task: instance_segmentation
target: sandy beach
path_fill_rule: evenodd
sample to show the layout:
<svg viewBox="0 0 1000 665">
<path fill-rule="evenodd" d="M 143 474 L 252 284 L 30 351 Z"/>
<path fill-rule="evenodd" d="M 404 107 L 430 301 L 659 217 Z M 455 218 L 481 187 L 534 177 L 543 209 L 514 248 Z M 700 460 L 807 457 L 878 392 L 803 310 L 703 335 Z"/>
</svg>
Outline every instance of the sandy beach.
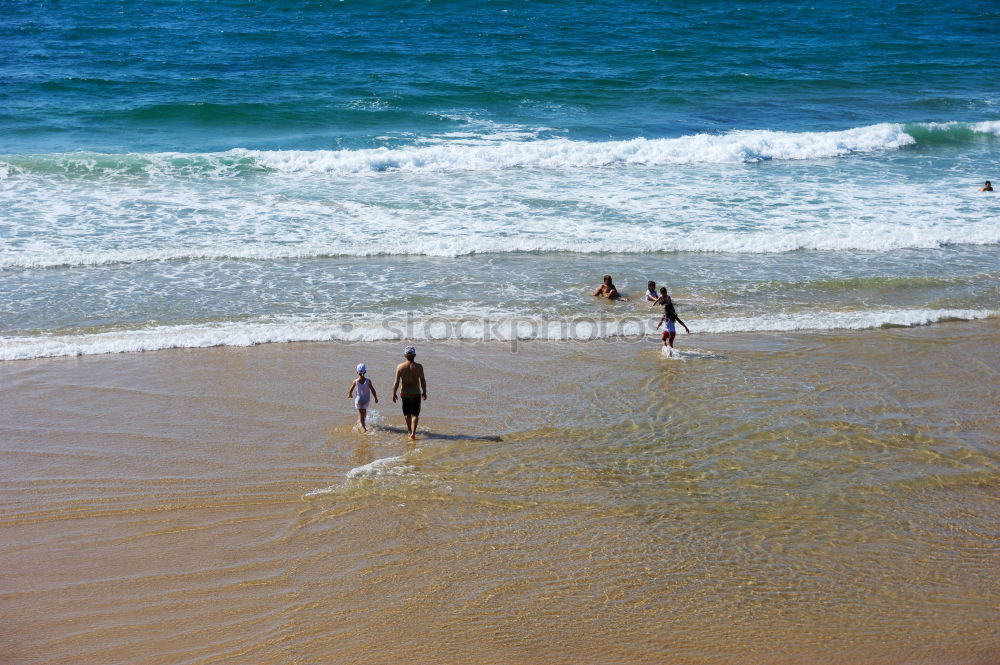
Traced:
<svg viewBox="0 0 1000 665">
<path fill-rule="evenodd" d="M 425 342 L 417 347 L 430 383 L 418 442 L 408 445 L 390 388 L 401 344 L 282 344 L 7 362 L 0 365 L 3 517 L 0 521 L 0 648 L 7 663 L 594 663 L 992 663 L 998 652 L 997 514 L 1000 327 L 993 321 L 843 333 L 680 336 L 683 359 L 663 359 L 653 342 L 626 341 L 498 343 Z M 377 427 L 359 434 L 347 387 L 362 360 L 382 400 L 370 416 Z"/>
</svg>

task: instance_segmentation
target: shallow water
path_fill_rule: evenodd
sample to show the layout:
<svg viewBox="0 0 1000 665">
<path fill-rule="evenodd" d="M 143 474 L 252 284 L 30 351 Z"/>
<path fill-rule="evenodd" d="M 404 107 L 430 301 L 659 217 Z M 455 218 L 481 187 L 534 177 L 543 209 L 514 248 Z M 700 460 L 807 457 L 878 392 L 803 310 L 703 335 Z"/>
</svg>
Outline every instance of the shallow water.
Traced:
<svg viewBox="0 0 1000 665">
<path fill-rule="evenodd" d="M 993 321 L 838 334 L 680 336 L 681 358 L 663 358 L 653 342 L 521 343 L 514 354 L 503 344 L 422 344 L 431 389 L 416 447 L 405 443 L 400 416 L 388 399 L 395 345 L 280 345 L 31 361 L 4 365 L 3 540 L 5 650 L 15 661 L 145 663 L 153 652 L 172 662 L 383 662 L 990 663 L 997 656 L 997 447 L 997 329 Z M 350 366 L 364 359 L 380 397 L 369 436 L 351 429 Z"/>
<path fill-rule="evenodd" d="M 782 255 L 627 254 L 579 255 L 570 253 L 444 258 L 408 257 L 286 259 L 279 261 L 192 261 L 27 270 L 3 274 L 9 297 L 0 304 L 0 359 L 14 360 L 40 357 L 190 347 L 300 341 L 453 340 L 481 341 L 520 339 L 582 340 L 653 336 L 660 312 L 640 302 L 647 277 L 669 287 L 681 316 L 698 333 L 862 329 L 929 324 L 954 319 L 984 319 L 997 315 L 999 250 L 995 246 L 956 247 L 885 252 L 805 252 Z M 603 271 L 614 271 L 619 289 L 636 300 L 631 303 L 607 303 L 590 296 Z"/>
</svg>

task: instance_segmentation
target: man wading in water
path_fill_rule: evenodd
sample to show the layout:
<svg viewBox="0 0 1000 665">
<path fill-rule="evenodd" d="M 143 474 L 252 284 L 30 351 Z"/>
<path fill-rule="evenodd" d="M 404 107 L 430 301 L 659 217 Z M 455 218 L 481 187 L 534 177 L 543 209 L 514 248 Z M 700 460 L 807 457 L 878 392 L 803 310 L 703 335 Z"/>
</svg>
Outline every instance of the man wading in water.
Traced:
<svg viewBox="0 0 1000 665">
<path fill-rule="evenodd" d="M 392 391 L 392 401 L 397 403 L 397 390 L 401 389 L 402 409 L 410 440 L 415 440 L 421 405 L 421 399 L 427 400 L 426 383 L 422 365 L 414 362 L 416 352 L 414 346 L 407 346 L 404 350 L 405 361 L 397 366 Z"/>
</svg>

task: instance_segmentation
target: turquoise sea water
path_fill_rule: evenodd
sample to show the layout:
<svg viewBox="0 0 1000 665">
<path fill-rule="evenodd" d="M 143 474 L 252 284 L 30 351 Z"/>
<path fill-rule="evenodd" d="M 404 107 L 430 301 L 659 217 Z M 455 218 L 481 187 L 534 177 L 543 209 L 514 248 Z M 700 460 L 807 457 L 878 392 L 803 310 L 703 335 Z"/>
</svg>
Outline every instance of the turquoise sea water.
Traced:
<svg viewBox="0 0 1000 665">
<path fill-rule="evenodd" d="M 0 357 L 7 359 L 186 346 L 304 340 L 424 338 L 445 334 L 482 339 L 483 319 L 529 322 L 526 336 L 566 336 L 544 331 L 561 322 L 611 317 L 598 334 L 643 334 L 640 309 L 609 310 L 586 296 L 606 271 L 631 295 L 640 295 L 648 278 L 668 285 L 701 332 L 906 325 L 996 315 L 1000 198 L 976 191 L 986 179 L 1000 180 L 1000 87 L 990 69 L 1000 38 L 1000 11 L 983 3 L 805 3 L 447 2 L 24 2 L 3 2 L 0 33 Z M 387 316 L 406 316 L 413 325 L 403 336 Z"/>
<path fill-rule="evenodd" d="M 431 135 L 519 128 L 534 135 L 592 141 L 671 137 L 745 129 L 827 132 L 886 122 L 996 121 L 1000 94 L 990 69 L 1000 35 L 998 11 L 988 3 L 948 2 L 741 3 L 525 2 L 159 2 L 5 2 L 1 27 L 4 44 L 2 151 L 13 153 L 88 150 L 103 152 L 212 152 L 236 148 L 316 150 L 411 145 Z"/>
</svg>

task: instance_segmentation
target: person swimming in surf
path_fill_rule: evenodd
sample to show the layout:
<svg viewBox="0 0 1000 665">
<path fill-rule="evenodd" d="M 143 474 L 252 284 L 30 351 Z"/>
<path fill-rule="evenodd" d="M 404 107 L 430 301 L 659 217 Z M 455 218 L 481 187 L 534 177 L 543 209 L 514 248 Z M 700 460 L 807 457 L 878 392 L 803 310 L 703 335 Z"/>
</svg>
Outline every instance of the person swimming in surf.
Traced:
<svg viewBox="0 0 1000 665">
<path fill-rule="evenodd" d="M 991 181 L 987 180 L 986 182 L 985 180 L 984 186 L 978 191 L 983 192 L 993 192 L 994 190 L 992 186 Z"/>
<path fill-rule="evenodd" d="M 416 352 L 414 346 L 407 346 L 404 350 L 405 361 L 397 366 L 392 392 L 392 402 L 397 403 L 397 390 L 399 390 L 402 401 L 402 408 L 409 440 L 415 440 L 421 407 L 421 400 L 427 400 L 426 382 L 422 364 L 414 362 Z"/>
<path fill-rule="evenodd" d="M 676 329 L 675 324 L 680 323 L 687 333 L 690 334 L 690 330 L 677 314 L 673 304 L 672 300 L 668 294 L 666 287 L 660 287 L 660 296 L 655 304 L 664 306 L 664 313 L 657 325 L 657 330 L 661 325 L 665 326 L 662 335 L 662 341 L 663 347 L 668 349 L 669 354 L 673 355 L 673 344 L 676 334 Z"/>
<path fill-rule="evenodd" d="M 603 276 L 603 282 L 596 290 L 593 295 L 596 297 L 601 297 L 613 300 L 630 301 L 627 297 L 621 295 L 614 284 L 611 275 L 607 274 Z"/>
<path fill-rule="evenodd" d="M 367 432 L 366 423 L 366 413 L 372 396 L 377 404 L 378 400 L 377 394 L 370 380 L 366 379 L 366 367 L 363 362 L 356 367 L 358 378 L 353 381 L 347 395 L 350 399 L 353 396 L 355 400 L 355 406 L 359 414 L 359 421 L 362 431 Z"/>
</svg>

